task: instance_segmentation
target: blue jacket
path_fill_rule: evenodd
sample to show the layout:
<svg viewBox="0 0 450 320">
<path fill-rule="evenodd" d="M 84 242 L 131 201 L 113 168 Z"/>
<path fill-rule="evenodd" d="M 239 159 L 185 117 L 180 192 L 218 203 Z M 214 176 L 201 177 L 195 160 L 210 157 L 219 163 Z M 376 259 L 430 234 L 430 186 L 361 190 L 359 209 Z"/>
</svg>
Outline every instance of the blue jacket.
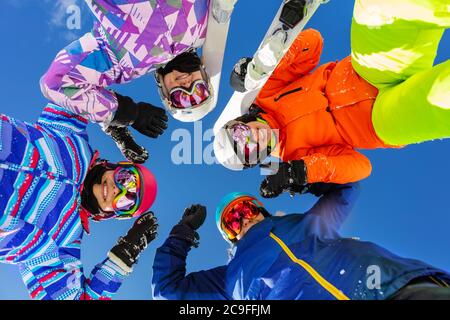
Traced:
<svg viewBox="0 0 450 320">
<path fill-rule="evenodd" d="M 359 186 L 355 184 L 335 185 L 306 213 L 267 218 L 250 229 L 243 239 L 237 243 L 234 257 L 228 265 L 205 271 L 196 272 L 186 275 L 186 258 L 191 246 L 186 241 L 170 237 L 157 251 L 153 268 L 153 294 L 156 299 L 251 299 L 269 300 L 332 299 L 347 300 L 386 299 L 415 278 L 431 275 L 446 281 L 450 280 L 449 274 L 443 271 L 416 260 L 402 258 L 372 243 L 341 237 L 338 231 L 350 212 L 357 197 Z"/>
</svg>

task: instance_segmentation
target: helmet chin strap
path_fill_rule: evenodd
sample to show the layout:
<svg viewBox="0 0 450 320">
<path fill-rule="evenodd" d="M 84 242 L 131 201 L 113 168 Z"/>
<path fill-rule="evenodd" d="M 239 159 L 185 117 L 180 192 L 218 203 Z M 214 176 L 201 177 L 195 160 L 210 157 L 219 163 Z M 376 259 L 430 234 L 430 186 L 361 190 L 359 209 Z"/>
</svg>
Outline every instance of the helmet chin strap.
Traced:
<svg viewBox="0 0 450 320">
<path fill-rule="evenodd" d="M 100 209 L 100 212 L 95 214 L 91 214 L 92 220 L 99 222 L 100 221 L 108 220 L 113 218 L 117 218 L 115 212 L 106 212 Z"/>
<path fill-rule="evenodd" d="M 260 207 L 257 208 L 259 209 L 261 214 L 266 218 L 270 217 L 273 215 L 269 213 L 264 207 L 260 206 Z"/>
</svg>

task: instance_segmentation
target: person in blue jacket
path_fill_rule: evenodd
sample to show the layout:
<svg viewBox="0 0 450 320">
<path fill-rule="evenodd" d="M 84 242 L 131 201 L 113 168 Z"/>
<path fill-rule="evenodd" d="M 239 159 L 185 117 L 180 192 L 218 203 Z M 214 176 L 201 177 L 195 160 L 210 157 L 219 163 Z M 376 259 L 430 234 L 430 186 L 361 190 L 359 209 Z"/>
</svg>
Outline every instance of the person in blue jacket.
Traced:
<svg viewBox="0 0 450 320">
<path fill-rule="evenodd" d="M 233 245 L 234 255 L 227 265 L 186 275 L 186 258 L 192 246 L 197 246 L 199 237 L 196 231 L 204 222 L 207 210 L 202 205 L 195 205 L 186 210 L 181 220 L 172 230 L 167 240 L 157 251 L 154 262 L 152 287 L 154 299 L 203 299 L 220 300 L 227 299 L 290 300 L 313 299 L 364 300 L 400 299 L 450 299 L 450 274 L 420 261 L 400 257 L 373 243 L 340 237 L 339 230 L 351 211 L 358 194 L 359 184 L 317 184 L 309 186 L 307 191 L 321 197 L 306 214 L 291 214 L 283 216 L 272 216 L 254 196 L 241 193 L 232 193 L 225 197 L 215 213 L 220 233 Z"/>
</svg>

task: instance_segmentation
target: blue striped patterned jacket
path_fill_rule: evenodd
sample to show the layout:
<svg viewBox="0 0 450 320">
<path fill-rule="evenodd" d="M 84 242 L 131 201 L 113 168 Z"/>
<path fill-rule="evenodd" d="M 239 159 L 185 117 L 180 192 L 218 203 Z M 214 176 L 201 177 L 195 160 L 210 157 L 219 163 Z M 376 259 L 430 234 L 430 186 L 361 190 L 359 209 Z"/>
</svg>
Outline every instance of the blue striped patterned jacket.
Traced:
<svg viewBox="0 0 450 320">
<path fill-rule="evenodd" d="M 39 299 L 110 299 L 120 286 L 126 274 L 121 268 L 108 259 L 97 265 L 89 278 L 85 278 L 80 257 L 80 245 L 84 232 L 79 213 L 80 197 L 80 188 L 87 172 L 93 153 L 89 143 L 86 129 L 88 120 L 54 104 L 48 104 L 35 124 L 26 123 L 0 114 L 0 262 L 18 265 L 20 272 L 32 298 Z"/>
</svg>

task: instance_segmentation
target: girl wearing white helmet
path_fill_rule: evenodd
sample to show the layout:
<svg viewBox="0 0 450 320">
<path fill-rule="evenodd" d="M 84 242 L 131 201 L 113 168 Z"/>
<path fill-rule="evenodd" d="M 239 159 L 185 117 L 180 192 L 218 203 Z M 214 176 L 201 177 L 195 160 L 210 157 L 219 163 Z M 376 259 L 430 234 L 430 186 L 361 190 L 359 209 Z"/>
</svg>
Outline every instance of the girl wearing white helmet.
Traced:
<svg viewBox="0 0 450 320">
<path fill-rule="evenodd" d="M 205 69 L 200 58 L 194 50 L 190 50 L 177 56 L 163 67 L 159 68 L 155 73 L 155 77 L 158 87 L 158 91 L 165 107 L 174 118 L 183 122 L 192 122 L 200 120 L 213 109 L 215 105 L 213 97 L 214 93 L 208 74 Z"/>
<path fill-rule="evenodd" d="M 101 124 L 105 132 L 112 137 L 121 151 L 131 162 L 142 163 L 148 159 L 148 152 L 136 143 L 127 126 L 131 126 L 145 136 L 156 138 L 163 133 L 167 126 L 168 119 L 163 109 L 144 102 L 137 103 L 130 98 L 107 89 L 110 85 L 126 83 L 158 69 L 162 71 L 156 76 L 164 105 L 175 119 L 187 122 L 196 121 L 207 115 L 215 107 L 214 94 L 207 74 L 195 50 L 203 46 L 206 38 L 210 10 L 212 5 L 226 4 L 230 9 L 230 15 L 236 0 L 202 0 L 175 2 L 167 0 L 138 0 L 128 1 L 106 0 L 85 0 L 96 19 L 93 30 L 74 42 L 58 53 L 47 72 L 41 79 L 41 88 L 43 93 L 49 100 L 70 110 L 84 113 L 89 120 Z"/>
</svg>

